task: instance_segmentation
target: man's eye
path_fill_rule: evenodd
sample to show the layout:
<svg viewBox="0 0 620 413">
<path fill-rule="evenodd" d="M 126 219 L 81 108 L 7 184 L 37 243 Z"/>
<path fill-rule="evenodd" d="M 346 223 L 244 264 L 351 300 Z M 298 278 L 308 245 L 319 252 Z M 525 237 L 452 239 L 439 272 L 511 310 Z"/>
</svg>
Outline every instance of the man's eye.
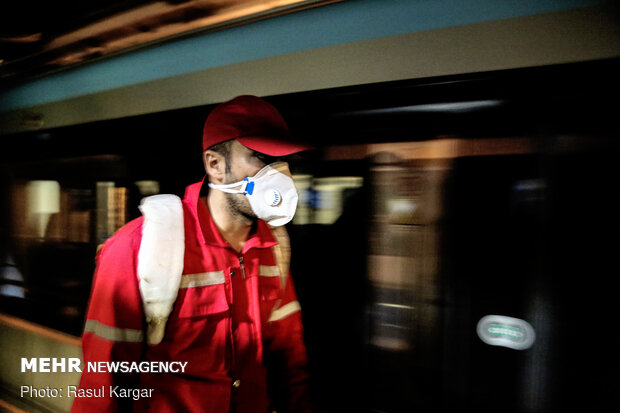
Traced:
<svg viewBox="0 0 620 413">
<path fill-rule="evenodd" d="M 271 162 L 272 157 L 269 156 L 262 153 L 256 152 L 254 152 L 254 156 L 266 164 L 272 163 Z"/>
</svg>

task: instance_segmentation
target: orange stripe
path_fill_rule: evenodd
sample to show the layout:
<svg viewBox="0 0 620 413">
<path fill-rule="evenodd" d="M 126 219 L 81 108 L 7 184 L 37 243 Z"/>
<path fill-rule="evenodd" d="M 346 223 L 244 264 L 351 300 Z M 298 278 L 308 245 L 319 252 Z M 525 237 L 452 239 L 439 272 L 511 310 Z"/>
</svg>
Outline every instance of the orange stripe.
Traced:
<svg viewBox="0 0 620 413">
<path fill-rule="evenodd" d="M 69 334 L 65 333 L 46 327 L 12 316 L 0 313 L 0 323 L 16 329 L 26 331 L 60 342 L 71 345 L 81 347 L 81 342 L 80 338 Z"/>
<path fill-rule="evenodd" d="M 0 411 L 4 412 L 13 413 L 27 413 L 26 411 L 21 409 L 2 399 L 0 399 Z"/>
</svg>

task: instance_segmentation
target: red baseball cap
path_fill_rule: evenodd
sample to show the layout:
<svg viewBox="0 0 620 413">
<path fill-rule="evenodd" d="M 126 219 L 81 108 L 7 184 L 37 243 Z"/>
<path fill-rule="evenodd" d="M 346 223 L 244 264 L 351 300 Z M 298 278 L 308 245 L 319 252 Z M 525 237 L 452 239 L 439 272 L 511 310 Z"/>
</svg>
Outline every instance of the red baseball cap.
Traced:
<svg viewBox="0 0 620 413">
<path fill-rule="evenodd" d="M 221 104 L 214 108 L 206 119 L 203 130 L 203 151 L 216 144 L 229 140 L 235 139 L 248 148 L 272 156 L 283 156 L 314 148 L 307 145 L 294 141 L 282 116 L 274 106 L 259 97 L 247 95 L 243 95 Z"/>
</svg>

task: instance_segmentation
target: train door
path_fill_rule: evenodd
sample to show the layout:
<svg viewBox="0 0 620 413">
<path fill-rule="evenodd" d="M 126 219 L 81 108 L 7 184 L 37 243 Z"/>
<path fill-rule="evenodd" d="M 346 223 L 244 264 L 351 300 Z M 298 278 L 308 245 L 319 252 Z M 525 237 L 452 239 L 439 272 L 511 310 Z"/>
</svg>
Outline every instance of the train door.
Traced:
<svg viewBox="0 0 620 413">
<path fill-rule="evenodd" d="M 611 411 L 619 386 L 617 375 L 618 358 L 613 356 L 619 343 L 617 338 L 608 333 L 608 326 L 614 324 L 619 287 L 617 251 L 620 246 L 618 235 L 620 203 L 615 181 L 618 176 L 615 146 L 603 146 L 595 150 L 559 151 L 558 140 L 549 149 L 532 155 L 463 158 L 456 161 L 453 205 L 446 276 L 445 370 L 443 403 L 448 411 L 465 407 L 482 412 L 546 412 L 565 411 L 571 408 L 583 411 Z"/>
</svg>

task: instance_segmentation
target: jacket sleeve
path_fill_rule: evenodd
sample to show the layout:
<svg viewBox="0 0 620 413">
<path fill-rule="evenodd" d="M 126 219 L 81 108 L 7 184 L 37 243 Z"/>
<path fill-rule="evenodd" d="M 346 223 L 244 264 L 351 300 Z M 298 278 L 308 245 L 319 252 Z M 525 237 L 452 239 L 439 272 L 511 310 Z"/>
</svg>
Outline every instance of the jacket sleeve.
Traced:
<svg viewBox="0 0 620 413">
<path fill-rule="evenodd" d="M 307 413 L 312 412 L 312 408 L 307 367 L 307 357 L 303 337 L 303 331 L 300 305 L 297 297 L 290 272 L 285 282 L 283 297 L 279 304 L 275 306 L 267 323 L 265 331 L 266 340 L 264 350 L 265 363 L 268 369 L 270 390 L 273 406 L 278 412 L 301 413 Z"/>
<path fill-rule="evenodd" d="M 131 407 L 124 405 L 127 401 L 131 402 L 131 398 L 117 399 L 110 396 L 110 386 L 122 388 L 136 388 L 137 376 L 127 373 L 95 372 L 91 367 L 93 363 L 104 362 L 140 361 L 143 350 L 144 323 L 142 307 L 136 272 L 137 255 L 140 238 L 140 226 L 130 223 L 107 241 L 98 253 L 97 262 L 82 341 L 82 348 L 84 361 L 80 383 L 71 412 L 105 412 L 130 411 Z M 103 397 L 93 397 L 100 394 L 88 389 L 98 390 L 103 389 Z"/>
</svg>

